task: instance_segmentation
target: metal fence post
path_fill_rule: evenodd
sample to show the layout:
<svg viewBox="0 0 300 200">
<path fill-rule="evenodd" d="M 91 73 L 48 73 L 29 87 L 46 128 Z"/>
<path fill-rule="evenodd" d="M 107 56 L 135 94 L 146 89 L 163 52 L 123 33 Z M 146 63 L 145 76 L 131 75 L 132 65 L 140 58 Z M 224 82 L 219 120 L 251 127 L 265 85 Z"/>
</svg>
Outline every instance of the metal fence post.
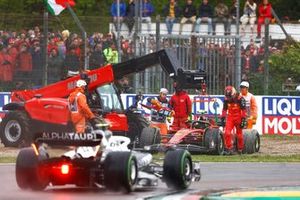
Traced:
<svg viewBox="0 0 300 200">
<path fill-rule="evenodd" d="M 239 36 L 237 35 L 235 39 L 236 47 L 235 56 L 236 58 L 235 62 L 236 70 L 235 77 L 235 81 L 234 86 L 235 84 L 236 88 L 239 88 L 239 84 L 241 81 L 241 41 Z"/>
<path fill-rule="evenodd" d="M 269 19 L 266 19 L 265 22 L 265 34 L 264 51 L 264 81 L 265 79 L 264 88 L 264 94 L 267 95 L 269 91 L 269 65 L 268 61 L 269 57 L 269 39 L 270 41 L 269 34 Z"/>
<path fill-rule="evenodd" d="M 160 50 L 160 15 L 157 15 L 156 18 L 156 51 Z"/>
</svg>

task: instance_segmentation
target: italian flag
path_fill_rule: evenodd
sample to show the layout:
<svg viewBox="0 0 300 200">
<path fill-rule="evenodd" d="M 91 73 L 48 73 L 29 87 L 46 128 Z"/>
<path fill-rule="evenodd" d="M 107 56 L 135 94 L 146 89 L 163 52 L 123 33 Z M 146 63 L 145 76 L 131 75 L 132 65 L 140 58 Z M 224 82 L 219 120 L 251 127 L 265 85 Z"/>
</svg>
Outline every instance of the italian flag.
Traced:
<svg viewBox="0 0 300 200">
<path fill-rule="evenodd" d="M 70 6 L 74 6 L 75 4 L 74 0 L 45 0 L 47 5 L 47 8 L 50 13 L 54 15 L 59 15 L 66 7 L 67 9 L 67 2 Z"/>
</svg>

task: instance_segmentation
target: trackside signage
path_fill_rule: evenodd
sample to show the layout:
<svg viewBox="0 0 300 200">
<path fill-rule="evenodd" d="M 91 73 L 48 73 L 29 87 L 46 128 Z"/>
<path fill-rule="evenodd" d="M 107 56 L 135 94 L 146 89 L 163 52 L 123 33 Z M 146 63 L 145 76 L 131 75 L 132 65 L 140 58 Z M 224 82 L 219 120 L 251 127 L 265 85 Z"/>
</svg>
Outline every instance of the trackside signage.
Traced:
<svg viewBox="0 0 300 200">
<path fill-rule="evenodd" d="M 283 134 L 300 135 L 300 97 L 290 96 L 255 96 L 258 106 L 258 115 L 257 124 L 253 127 L 261 133 L 268 134 Z M 219 116 L 222 110 L 224 97 L 220 95 L 204 96 L 190 95 L 192 102 L 192 110 L 193 114 L 198 114 L 204 111 L 211 116 Z M 135 94 L 122 94 L 121 96 L 125 109 L 132 105 L 135 101 Z M 10 93 L 6 92 L 2 92 L 0 95 L 0 111 L 4 105 L 10 102 Z M 142 103 L 148 105 L 147 98 L 158 96 L 151 94 L 144 94 Z M 147 117 L 150 115 L 150 111 L 147 109 L 139 105 L 139 107 Z"/>
<path fill-rule="evenodd" d="M 262 97 L 262 114 L 263 118 L 262 119 L 263 125 L 262 130 L 264 133 L 281 134 L 295 134 L 300 135 L 300 98 L 296 97 Z"/>
</svg>

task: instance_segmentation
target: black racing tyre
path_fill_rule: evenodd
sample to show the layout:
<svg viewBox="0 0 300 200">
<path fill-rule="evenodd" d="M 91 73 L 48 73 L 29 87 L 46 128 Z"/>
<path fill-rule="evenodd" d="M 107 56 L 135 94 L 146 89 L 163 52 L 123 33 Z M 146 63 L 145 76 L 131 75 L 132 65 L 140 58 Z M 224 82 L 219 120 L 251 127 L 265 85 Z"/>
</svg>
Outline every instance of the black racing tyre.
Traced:
<svg viewBox="0 0 300 200">
<path fill-rule="evenodd" d="M 127 135 L 131 140 L 132 143 L 135 143 L 135 147 L 139 147 L 140 140 L 140 136 L 144 128 L 149 127 L 150 124 L 149 121 L 140 114 L 129 112 L 125 115 L 127 115 L 128 125 L 129 130 L 128 131 L 128 135 Z"/>
<path fill-rule="evenodd" d="M 212 154 L 219 155 L 223 155 L 224 151 L 224 138 L 223 134 L 221 130 L 216 128 L 209 128 L 205 130 L 203 144 Z"/>
<path fill-rule="evenodd" d="M 1 123 L 0 128 L 0 135 L 2 143 L 7 147 L 17 147 L 21 145 L 25 146 L 29 146 L 29 145 L 32 141 L 32 136 L 30 130 L 30 120 L 28 116 L 25 112 L 21 111 L 11 111 L 6 114 Z"/>
<path fill-rule="evenodd" d="M 243 131 L 243 135 L 244 147 L 242 152 L 247 154 L 251 154 L 255 153 L 255 135 L 253 134 L 252 133 L 250 129 L 244 129 Z"/>
<path fill-rule="evenodd" d="M 148 127 L 144 128 L 141 134 L 140 139 L 140 147 L 143 148 L 145 146 L 147 146 L 155 144 L 159 144 L 161 139 L 160 130 L 158 128 L 154 127 Z"/>
<path fill-rule="evenodd" d="M 190 153 L 186 150 L 180 149 L 176 149 L 178 150 L 169 150 L 166 154 L 163 165 L 163 179 L 166 183 L 169 188 L 172 188 L 178 190 L 182 190 L 188 188 L 191 183 L 192 179 L 192 174 L 193 170 L 192 159 Z"/>
<path fill-rule="evenodd" d="M 116 191 L 119 190 L 125 189 L 125 191 L 129 193 L 130 192 L 134 190 L 137 180 L 138 174 L 138 170 L 137 161 L 135 156 L 133 156 L 131 152 L 110 152 L 107 156 L 104 163 L 104 183 L 107 189 Z"/>
<path fill-rule="evenodd" d="M 34 149 L 30 147 L 22 149 L 21 149 L 17 157 L 16 164 L 16 181 L 18 186 L 22 189 L 27 189 L 29 188 L 33 190 L 42 190 L 46 188 L 46 187 L 49 183 L 49 177 L 45 168 L 40 165 L 39 166 L 39 161 L 47 158 L 47 157 L 39 155 L 39 156 L 36 155 Z"/>
<path fill-rule="evenodd" d="M 253 129 L 251 132 L 251 133 L 254 137 L 254 140 L 255 152 L 259 152 L 260 148 L 260 136 L 257 130 Z"/>
</svg>

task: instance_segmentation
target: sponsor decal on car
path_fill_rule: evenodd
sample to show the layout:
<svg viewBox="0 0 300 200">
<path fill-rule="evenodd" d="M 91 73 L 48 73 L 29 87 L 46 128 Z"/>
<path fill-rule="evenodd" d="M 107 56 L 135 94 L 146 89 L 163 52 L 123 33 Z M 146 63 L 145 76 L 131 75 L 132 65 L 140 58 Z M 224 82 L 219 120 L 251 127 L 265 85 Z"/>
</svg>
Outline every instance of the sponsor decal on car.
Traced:
<svg viewBox="0 0 300 200">
<path fill-rule="evenodd" d="M 80 141 L 93 140 L 97 139 L 97 137 L 95 133 L 68 133 L 64 132 L 60 133 L 54 132 L 48 133 L 44 132 L 42 135 L 42 138 L 45 139 L 62 140 L 69 140 Z"/>
</svg>

